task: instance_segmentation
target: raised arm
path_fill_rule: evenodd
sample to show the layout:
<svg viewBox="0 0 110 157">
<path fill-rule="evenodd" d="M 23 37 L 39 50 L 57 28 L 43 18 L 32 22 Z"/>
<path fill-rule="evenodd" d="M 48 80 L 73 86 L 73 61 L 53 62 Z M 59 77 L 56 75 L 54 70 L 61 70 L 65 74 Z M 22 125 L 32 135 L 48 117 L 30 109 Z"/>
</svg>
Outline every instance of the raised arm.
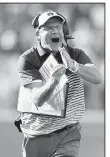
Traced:
<svg viewBox="0 0 110 157">
<path fill-rule="evenodd" d="M 102 81 L 101 75 L 98 70 L 96 66 L 93 64 L 89 64 L 91 63 L 85 64 L 86 65 L 80 64 L 78 63 L 79 68 L 78 68 L 77 72 L 81 77 L 87 81 L 88 81 L 94 84 L 100 84 Z"/>
<path fill-rule="evenodd" d="M 87 81 L 88 81 L 94 84 L 100 84 L 102 80 L 100 73 L 95 65 L 91 62 L 89 62 L 88 56 L 84 53 L 83 52 L 79 53 L 78 60 L 80 62 L 78 62 L 70 57 L 69 53 L 68 53 L 64 47 L 62 48 L 59 49 L 59 50 L 61 54 L 64 61 L 64 63 L 68 68 L 70 70 L 73 72 L 78 73 L 81 77 Z"/>
</svg>

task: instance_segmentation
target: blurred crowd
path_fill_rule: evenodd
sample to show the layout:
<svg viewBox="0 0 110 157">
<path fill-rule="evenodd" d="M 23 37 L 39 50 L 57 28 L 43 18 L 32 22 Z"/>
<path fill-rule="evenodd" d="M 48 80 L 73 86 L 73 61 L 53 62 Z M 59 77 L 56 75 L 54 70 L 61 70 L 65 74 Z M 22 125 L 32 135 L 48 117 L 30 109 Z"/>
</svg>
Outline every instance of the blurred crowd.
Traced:
<svg viewBox="0 0 110 157">
<path fill-rule="evenodd" d="M 85 51 L 86 54 L 89 55 L 93 62 L 98 68 L 102 76 L 103 80 L 101 84 L 96 86 L 83 80 L 84 82 L 85 93 L 86 109 L 93 109 L 95 110 L 104 109 L 105 102 L 104 98 L 105 92 L 104 80 L 105 74 L 104 76 L 105 58 L 105 22 L 104 24 L 105 16 L 105 4 L 103 3 L 74 3 L 34 3 L 19 4 L 5 3 L 6 4 L 0 3 L 0 108 L 12 109 L 16 110 L 19 88 L 19 81 L 17 71 L 17 64 L 19 56 L 25 51 L 29 48 L 36 44 L 36 39 L 34 30 L 31 24 L 33 18 L 40 12 L 42 12 L 48 9 L 52 9 L 60 13 L 67 19 L 69 27 L 70 32 L 74 37 L 75 39 L 67 42 L 70 46 L 79 48 Z"/>
</svg>

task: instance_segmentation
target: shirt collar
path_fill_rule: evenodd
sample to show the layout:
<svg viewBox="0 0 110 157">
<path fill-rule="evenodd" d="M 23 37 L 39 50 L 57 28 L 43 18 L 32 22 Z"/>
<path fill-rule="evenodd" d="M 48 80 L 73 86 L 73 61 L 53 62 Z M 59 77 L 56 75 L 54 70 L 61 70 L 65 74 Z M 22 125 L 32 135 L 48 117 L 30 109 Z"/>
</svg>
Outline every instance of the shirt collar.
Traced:
<svg viewBox="0 0 110 157">
<path fill-rule="evenodd" d="M 39 43 L 35 48 L 37 48 L 38 52 L 41 57 L 48 53 L 48 54 L 52 53 L 48 50 L 44 50 L 40 45 Z M 66 49 L 68 49 L 68 45 L 67 44 Z M 56 55 L 55 54 L 55 56 L 56 56 Z"/>
<path fill-rule="evenodd" d="M 36 48 L 37 48 L 39 55 L 42 56 L 46 54 L 48 52 L 44 51 L 44 50 L 40 45 L 39 43 Z"/>
</svg>

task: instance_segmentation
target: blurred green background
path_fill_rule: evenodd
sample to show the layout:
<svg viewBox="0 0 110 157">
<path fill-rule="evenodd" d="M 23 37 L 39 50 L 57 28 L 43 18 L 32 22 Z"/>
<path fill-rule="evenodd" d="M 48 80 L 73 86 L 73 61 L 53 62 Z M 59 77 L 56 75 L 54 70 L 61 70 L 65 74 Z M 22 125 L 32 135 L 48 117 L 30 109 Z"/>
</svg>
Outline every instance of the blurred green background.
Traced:
<svg viewBox="0 0 110 157">
<path fill-rule="evenodd" d="M 69 25 L 70 33 L 74 36 L 75 40 L 68 41 L 68 44 L 74 47 L 80 48 L 84 50 L 86 54 L 90 56 L 90 57 L 94 63 L 98 68 L 102 76 L 103 80 L 100 85 L 94 85 L 83 80 L 84 82 L 85 94 L 86 108 L 86 112 L 81 122 L 82 128 L 82 138 L 80 152 L 80 157 L 104 157 L 104 119 L 105 97 L 105 80 L 104 76 L 105 60 L 105 4 L 103 3 L 40 3 L 29 3 L 23 4 L 0 3 L 0 131 L 0 156 L 5 157 L 21 157 L 21 144 L 23 137 L 17 130 L 13 125 L 13 121 L 17 118 L 19 114 L 16 110 L 17 108 L 17 104 L 19 88 L 19 81 L 17 73 L 17 64 L 19 56 L 25 51 L 32 46 L 36 45 L 36 41 L 34 29 L 31 25 L 32 20 L 39 12 L 43 12 L 47 9 L 52 9 L 64 15 L 67 20 Z"/>
</svg>

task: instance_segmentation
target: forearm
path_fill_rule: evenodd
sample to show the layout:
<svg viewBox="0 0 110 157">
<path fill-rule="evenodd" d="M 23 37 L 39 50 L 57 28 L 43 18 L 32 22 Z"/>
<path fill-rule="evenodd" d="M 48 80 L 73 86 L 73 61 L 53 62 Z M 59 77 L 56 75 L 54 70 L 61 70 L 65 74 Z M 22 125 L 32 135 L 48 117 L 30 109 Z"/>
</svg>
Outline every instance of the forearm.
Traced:
<svg viewBox="0 0 110 157">
<path fill-rule="evenodd" d="M 101 76 L 99 72 L 95 66 L 95 65 L 90 63 L 83 65 L 84 64 L 79 64 L 79 63 L 72 59 L 66 50 L 64 46 L 63 48 L 59 48 L 60 53 L 64 64 L 66 67 L 74 73 L 78 73 L 82 78 L 92 83 L 97 84 L 101 83 L 102 79 L 101 80 Z M 84 57 L 84 54 L 83 55 Z"/>
<path fill-rule="evenodd" d="M 99 72 L 95 67 L 94 65 L 92 66 L 80 64 L 78 63 L 79 68 L 78 69 L 77 73 L 85 80 L 90 82 L 94 84 L 100 84 L 102 80 L 101 77 L 100 73 Z"/>
<path fill-rule="evenodd" d="M 43 105 L 44 103 L 45 101 L 46 103 L 47 99 L 48 101 L 52 93 L 55 88 L 55 87 L 58 83 L 56 79 L 52 78 L 50 78 L 50 79 L 46 84 L 41 87 L 37 89 L 33 89 L 33 93 L 32 98 L 35 105 L 39 107 Z"/>
</svg>

